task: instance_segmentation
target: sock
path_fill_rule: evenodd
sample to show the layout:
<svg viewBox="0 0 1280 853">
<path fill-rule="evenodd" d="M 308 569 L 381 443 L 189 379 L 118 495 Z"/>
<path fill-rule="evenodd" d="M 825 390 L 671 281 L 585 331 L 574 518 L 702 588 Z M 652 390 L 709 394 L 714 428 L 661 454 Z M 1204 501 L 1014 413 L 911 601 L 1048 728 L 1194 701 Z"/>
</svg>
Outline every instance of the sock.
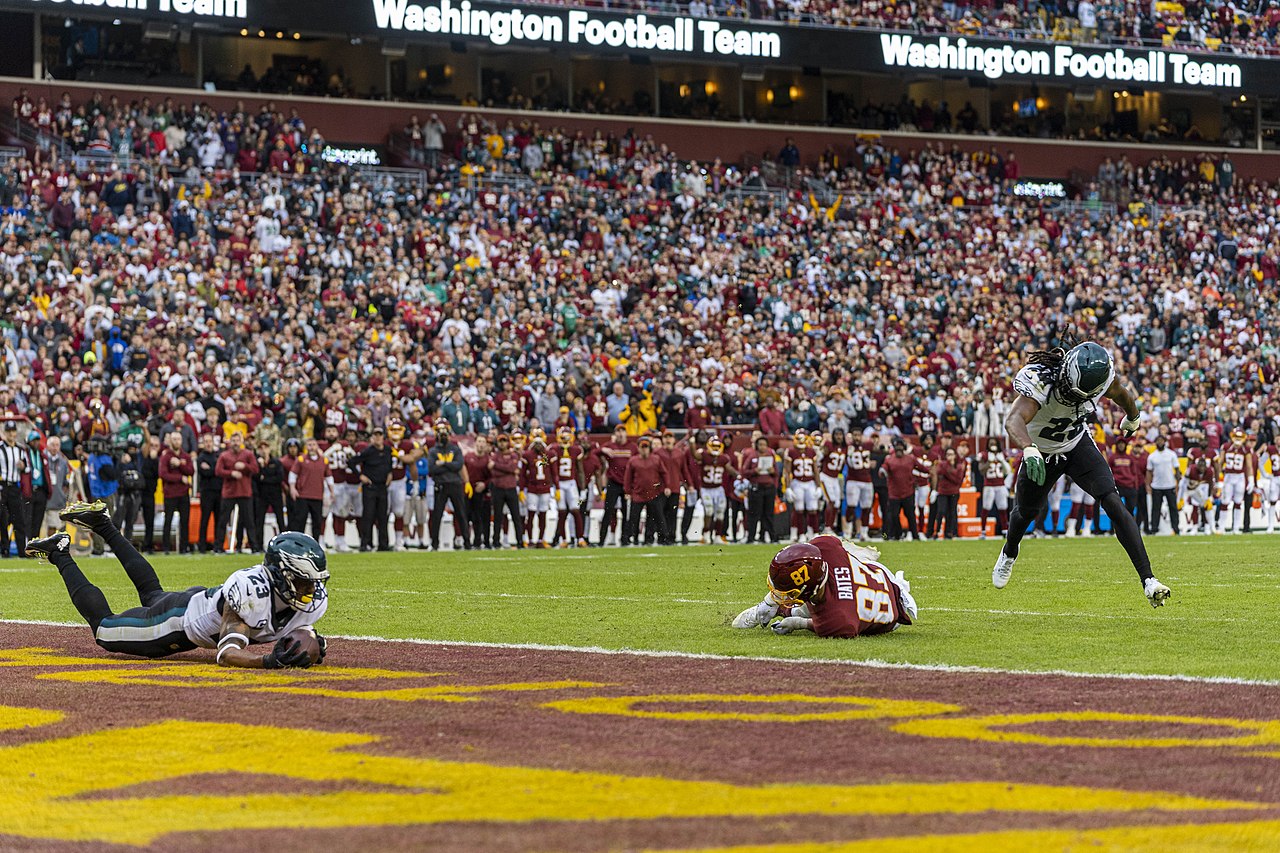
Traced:
<svg viewBox="0 0 1280 853">
<path fill-rule="evenodd" d="M 1125 549 L 1139 576 L 1143 581 L 1153 576 L 1150 566 L 1150 562 L 1136 520 L 1124 510 L 1122 502 L 1116 492 L 1105 497 L 1101 505 L 1111 518 L 1117 538 Z"/>
</svg>

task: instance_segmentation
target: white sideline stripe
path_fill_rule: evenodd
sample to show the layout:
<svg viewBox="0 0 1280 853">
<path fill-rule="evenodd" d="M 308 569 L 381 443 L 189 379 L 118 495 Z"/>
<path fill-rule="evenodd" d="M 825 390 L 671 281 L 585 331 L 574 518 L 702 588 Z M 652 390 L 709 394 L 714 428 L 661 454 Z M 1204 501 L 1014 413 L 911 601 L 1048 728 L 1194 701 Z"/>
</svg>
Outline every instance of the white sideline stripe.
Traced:
<svg viewBox="0 0 1280 853">
<path fill-rule="evenodd" d="M 646 597 L 579 595 L 501 593 L 473 592 L 466 594 L 465 598 L 497 598 L 580 601 L 612 601 L 636 603 L 668 602 L 713 605 L 724 605 L 733 603 L 739 599 L 709 600 L 705 599 L 671 598 L 657 595 Z M 398 594 L 458 597 L 456 592 L 440 590 L 421 591 L 406 590 L 384 590 L 389 593 Z"/>
<path fill-rule="evenodd" d="M 334 634 L 330 638 L 365 642 L 400 643 L 446 648 L 454 647 L 563 652 L 603 655 L 726 661 L 742 661 L 781 664 L 815 664 L 836 666 L 965 674 L 965 673 L 1026 676 L 1053 676 L 1084 679 L 1127 680 L 1280 687 L 1280 680 L 1250 679 L 1221 676 L 1195 676 L 1180 674 L 1094 673 L 1064 670 L 1029 670 L 1005 669 L 972 665 L 923 664 L 884 661 L 877 659 L 858 661 L 806 658 L 783 658 L 760 656 L 742 656 L 662 650 L 609 649 L 596 646 L 580 646 L 528 643 L 500 643 L 469 641 L 459 641 Z M 0 624 L 27 625 L 76 628 L 85 626 L 81 623 L 35 620 L 0 619 Z"/>
</svg>

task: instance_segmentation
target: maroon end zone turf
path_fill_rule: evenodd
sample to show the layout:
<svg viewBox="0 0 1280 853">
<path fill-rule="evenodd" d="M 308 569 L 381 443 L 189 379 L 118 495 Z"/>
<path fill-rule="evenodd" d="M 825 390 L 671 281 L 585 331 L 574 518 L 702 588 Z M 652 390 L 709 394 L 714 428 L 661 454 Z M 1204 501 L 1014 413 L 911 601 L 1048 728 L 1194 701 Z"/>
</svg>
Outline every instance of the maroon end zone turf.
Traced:
<svg viewBox="0 0 1280 853">
<path fill-rule="evenodd" d="M 581 820 L 568 793 L 562 811 L 528 820 L 489 820 L 479 799 L 473 817 L 440 824 L 418 815 L 362 826 L 296 826 L 163 835 L 151 841 L 153 849 L 206 849 L 247 842 L 272 848 L 522 850 L 670 849 L 1062 827 L 1147 826 L 1210 821 L 1280 819 L 1280 739 L 1280 687 L 1196 682 L 941 672 L 844 666 L 332 640 L 327 666 L 304 672 L 242 674 L 208 668 L 213 656 L 198 651 L 157 663 L 105 656 L 91 643 L 87 629 L 0 624 L 0 706 L 63 711 L 62 720 L 0 732 L 0 764 L 40 745 L 172 720 L 376 735 L 377 741 L 343 748 L 363 755 L 461 762 L 472 768 L 582 771 L 643 780 L 655 799 L 626 820 Z M 776 814 L 666 815 L 685 806 L 662 805 L 664 779 L 756 786 L 1002 783 L 1143 792 L 1264 804 L 1263 810 L 1091 809 L 1073 813 L 1063 801 L 1032 813 L 998 807 L 986 813 L 831 813 L 802 817 L 814 804 L 800 801 Z M 108 786 L 77 797 L 127 800 L 177 794 L 223 797 L 266 792 L 294 795 L 310 809 L 325 809 L 325 797 L 403 790 L 384 780 L 297 779 L 230 766 L 160 782 Z M 138 849 L 45 836 L 5 835 L 0 817 L 0 849 Z M 802 721 L 715 718 L 722 715 L 844 714 L 853 718 Z M 309 762 L 308 737 L 289 733 L 288 762 Z M 163 750 L 142 740 L 133 762 L 164 761 Z M 529 785 L 554 787 L 573 777 L 551 773 Z M 20 790 L 0 793 L 0 803 L 21 803 L 24 792 Z M 494 789 L 480 785 L 475 797 L 495 797 Z M 778 796 L 802 796 L 801 790 L 783 787 Z M 1009 732 L 1032 742 L 1001 741 Z M 529 793 L 514 787 L 513 802 Z"/>
</svg>

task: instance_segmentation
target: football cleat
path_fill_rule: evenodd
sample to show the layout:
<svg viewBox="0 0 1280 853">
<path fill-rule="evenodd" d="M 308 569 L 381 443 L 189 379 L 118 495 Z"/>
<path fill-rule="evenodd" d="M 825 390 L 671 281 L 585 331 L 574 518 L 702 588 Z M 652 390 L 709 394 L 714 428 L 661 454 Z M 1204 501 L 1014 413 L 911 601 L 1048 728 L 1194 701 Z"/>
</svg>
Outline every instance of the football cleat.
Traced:
<svg viewBox="0 0 1280 853">
<path fill-rule="evenodd" d="M 42 539 L 29 540 L 26 545 L 25 554 L 30 557 L 47 559 L 54 553 L 59 551 L 66 552 L 69 548 L 70 536 L 63 531 Z"/>
<path fill-rule="evenodd" d="M 993 569 L 992 578 L 993 585 L 1000 590 L 1005 587 L 1010 579 L 1017 557 L 1008 557 L 1002 550 L 1000 553 Z"/>
<path fill-rule="evenodd" d="M 1145 578 L 1144 585 L 1144 593 L 1151 604 L 1153 608 L 1163 606 L 1166 600 L 1171 597 L 1171 590 L 1154 577 Z"/>
<path fill-rule="evenodd" d="M 105 501 L 98 500 L 91 502 L 72 502 L 59 512 L 59 518 L 89 530 L 95 531 L 103 527 L 108 527 L 112 524 Z"/>
</svg>

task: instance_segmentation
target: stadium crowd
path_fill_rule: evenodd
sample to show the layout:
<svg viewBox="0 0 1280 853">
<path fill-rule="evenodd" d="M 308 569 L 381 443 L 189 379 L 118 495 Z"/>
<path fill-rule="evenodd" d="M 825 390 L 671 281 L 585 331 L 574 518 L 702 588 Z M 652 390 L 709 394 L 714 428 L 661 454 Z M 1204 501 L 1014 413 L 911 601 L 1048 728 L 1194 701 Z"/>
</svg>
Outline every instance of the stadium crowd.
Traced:
<svg viewBox="0 0 1280 853">
<path fill-rule="evenodd" d="M 822 26 L 858 27 L 1005 38 L 1015 33 L 1028 38 L 1070 39 L 1078 42 L 1138 46 L 1170 46 L 1178 49 L 1219 51 L 1245 54 L 1276 55 L 1280 10 L 1275 0 L 1191 0 L 1185 3 L 1154 0 L 1148 3 L 1096 0 L 1045 0 L 1041 2 L 997 2 L 993 0 L 764 0 L 693 0 L 684 3 L 647 0 L 610 0 L 606 3 L 544 0 L 543 5 L 604 5 L 611 9 L 650 12 L 672 11 L 697 17 L 738 17 Z"/>
<path fill-rule="evenodd" d="M 799 531 L 833 523 L 843 500 L 857 526 L 866 486 L 826 500 L 798 482 L 871 482 L 882 509 L 948 494 L 955 472 L 893 462 L 895 441 L 944 461 L 950 444 L 958 470 L 989 463 L 986 437 L 998 438 L 1024 355 L 1068 325 L 1109 347 L 1142 398 L 1143 440 L 1216 455 L 1231 431 L 1247 430 L 1251 450 L 1277 441 L 1275 305 L 1278 188 L 1238 174 L 1227 156 L 1105 162 L 1077 204 L 1046 204 L 1012 194 L 1020 169 L 1013 155 L 933 144 L 905 151 L 863 142 L 856 151 L 777 152 L 814 183 L 808 196 L 752 192 L 757 176 L 722 163 L 692 164 L 649 137 L 573 134 L 532 123 L 495 127 L 479 114 L 464 118 L 450 146 L 459 159 L 432 167 L 423 186 L 315 162 L 302 147 L 318 133 L 275 111 L 219 115 L 204 107 L 166 103 L 129 115 L 141 138 L 163 137 L 129 166 L 77 169 L 47 151 L 0 167 L 0 278 L 4 295 L 4 444 L 31 450 L 23 477 L 1 469 L 8 520 L 23 499 L 33 528 L 69 494 L 110 498 L 124 527 L 141 520 L 150 546 L 157 484 L 184 546 L 191 494 L 200 495 L 200 544 L 219 549 L 234 514 L 240 525 L 225 546 L 260 544 L 263 523 L 326 525 L 344 548 L 350 523 L 364 548 L 438 543 L 446 502 L 467 545 L 640 540 L 640 510 L 648 510 L 645 538 L 675 542 L 700 507 L 706 536 L 774 536 L 764 523 L 784 497 Z M 72 108 L 110 148 L 114 129 L 100 101 Z M 791 456 L 799 430 L 821 437 L 808 464 Z M 837 472 L 811 470 L 826 460 L 838 432 L 849 440 Z M 61 459 L 78 460 L 81 474 L 54 485 Z M 239 148 L 206 149 L 228 127 Z M 606 508 L 601 528 L 587 530 L 597 496 Z M 1106 411 L 1097 431 L 1104 442 L 1120 416 Z M 467 510 L 494 520 L 467 528 Z"/>
</svg>

